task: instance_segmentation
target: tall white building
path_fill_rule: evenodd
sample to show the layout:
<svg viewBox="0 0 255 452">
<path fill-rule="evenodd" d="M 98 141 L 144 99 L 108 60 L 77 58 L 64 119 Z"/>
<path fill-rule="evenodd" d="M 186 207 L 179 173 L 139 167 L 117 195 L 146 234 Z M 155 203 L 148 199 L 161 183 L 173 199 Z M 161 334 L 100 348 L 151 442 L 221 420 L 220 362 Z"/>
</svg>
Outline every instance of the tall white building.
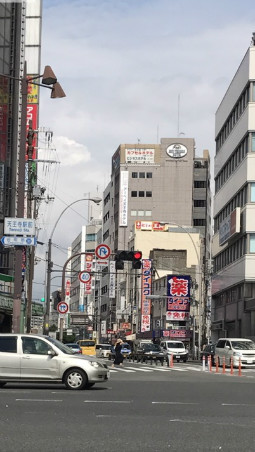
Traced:
<svg viewBox="0 0 255 452">
<path fill-rule="evenodd" d="M 212 306 L 213 310 L 212 339 L 220 337 L 255 337 L 255 33 L 253 39 L 216 113 L 216 123 L 215 130 L 216 142 L 215 171 L 214 222 L 214 232 L 212 253 L 214 261 L 214 273 L 212 283 Z"/>
</svg>

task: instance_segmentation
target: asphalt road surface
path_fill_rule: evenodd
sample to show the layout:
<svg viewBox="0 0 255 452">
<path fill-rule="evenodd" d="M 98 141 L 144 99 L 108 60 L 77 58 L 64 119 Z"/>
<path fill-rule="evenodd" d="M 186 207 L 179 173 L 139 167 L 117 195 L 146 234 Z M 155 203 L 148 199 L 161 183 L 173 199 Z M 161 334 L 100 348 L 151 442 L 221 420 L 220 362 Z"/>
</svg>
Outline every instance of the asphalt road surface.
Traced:
<svg viewBox="0 0 255 452">
<path fill-rule="evenodd" d="M 246 452 L 255 451 L 255 390 L 255 370 L 245 370 L 240 377 L 237 369 L 232 376 L 228 368 L 226 374 L 203 371 L 201 366 L 190 363 L 175 364 L 173 368 L 133 363 L 125 363 L 124 368 L 111 368 L 111 377 L 109 381 L 84 391 L 68 391 L 61 385 L 10 384 L 0 390 L 0 452 L 46 452 L 92 452 L 96 451 L 109 452 L 214 451 L 231 451 Z"/>
</svg>

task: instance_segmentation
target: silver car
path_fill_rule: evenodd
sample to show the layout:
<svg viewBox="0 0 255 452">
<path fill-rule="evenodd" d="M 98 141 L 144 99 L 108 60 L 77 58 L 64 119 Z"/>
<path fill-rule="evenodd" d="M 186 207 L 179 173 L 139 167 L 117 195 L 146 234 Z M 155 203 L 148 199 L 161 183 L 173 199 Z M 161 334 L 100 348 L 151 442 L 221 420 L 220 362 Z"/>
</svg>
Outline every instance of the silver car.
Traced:
<svg viewBox="0 0 255 452">
<path fill-rule="evenodd" d="M 64 383 L 67 389 L 78 390 L 92 387 L 96 383 L 102 383 L 108 380 L 109 376 L 109 371 L 106 364 L 98 359 L 84 355 L 75 355 L 72 350 L 60 342 L 50 337 L 27 334 L 0 334 L 0 387 L 2 387 L 8 382 L 45 382 Z"/>
</svg>

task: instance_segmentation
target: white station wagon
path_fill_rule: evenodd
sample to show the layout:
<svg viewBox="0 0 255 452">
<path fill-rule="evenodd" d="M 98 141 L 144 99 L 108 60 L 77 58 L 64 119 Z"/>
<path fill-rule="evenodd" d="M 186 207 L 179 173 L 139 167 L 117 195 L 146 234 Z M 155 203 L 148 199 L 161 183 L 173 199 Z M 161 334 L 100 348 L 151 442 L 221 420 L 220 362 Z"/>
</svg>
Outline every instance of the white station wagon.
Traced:
<svg viewBox="0 0 255 452">
<path fill-rule="evenodd" d="M 74 354 L 72 350 L 60 342 L 50 337 L 27 334 L 0 334 L 0 388 L 9 382 L 43 382 L 64 383 L 67 389 L 78 390 L 92 387 L 96 383 L 102 383 L 109 379 L 109 371 L 107 366 L 104 362 L 92 357 Z"/>
</svg>

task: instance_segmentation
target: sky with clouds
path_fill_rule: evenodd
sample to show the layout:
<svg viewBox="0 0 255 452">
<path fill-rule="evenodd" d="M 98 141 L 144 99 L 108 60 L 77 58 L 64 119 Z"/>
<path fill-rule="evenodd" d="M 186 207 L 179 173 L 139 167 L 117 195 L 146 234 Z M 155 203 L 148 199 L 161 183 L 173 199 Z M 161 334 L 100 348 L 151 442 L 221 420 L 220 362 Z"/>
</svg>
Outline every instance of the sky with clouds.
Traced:
<svg viewBox="0 0 255 452">
<path fill-rule="evenodd" d="M 197 155 L 202 155 L 203 149 L 209 149 L 213 163 L 214 149 L 214 122 L 216 110 L 250 43 L 254 27 L 254 2 L 250 0 L 216 0 L 212 2 L 201 0 L 71 0 L 43 0 L 42 29 L 42 57 L 41 66 L 51 65 L 68 97 L 61 99 L 49 99 L 47 90 L 41 90 L 40 109 L 40 126 L 50 128 L 53 132 L 52 150 L 47 149 L 47 155 L 59 162 L 40 169 L 40 184 L 47 186 L 47 195 L 56 198 L 54 202 L 42 203 L 39 210 L 40 241 L 47 243 L 49 235 L 59 215 L 67 205 L 89 193 L 100 195 L 109 181 L 112 155 L 120 143 L 156 143 L 160 138 L 176 137 L 178 133 L 195 139 Z M 54 234 L 53 261 L 61 266 L 66 260 L 66 248 L 79 233 L 87 220 L 87 206 L 81 202 L 65 213 Z M 35 270 L 34 298 L 40 298 L 44 293 L 46 245 L 40 245 L 35 252 L 39 260 Z M 42 149 L 42 156 L 46 155 Z"/>
</svg>

